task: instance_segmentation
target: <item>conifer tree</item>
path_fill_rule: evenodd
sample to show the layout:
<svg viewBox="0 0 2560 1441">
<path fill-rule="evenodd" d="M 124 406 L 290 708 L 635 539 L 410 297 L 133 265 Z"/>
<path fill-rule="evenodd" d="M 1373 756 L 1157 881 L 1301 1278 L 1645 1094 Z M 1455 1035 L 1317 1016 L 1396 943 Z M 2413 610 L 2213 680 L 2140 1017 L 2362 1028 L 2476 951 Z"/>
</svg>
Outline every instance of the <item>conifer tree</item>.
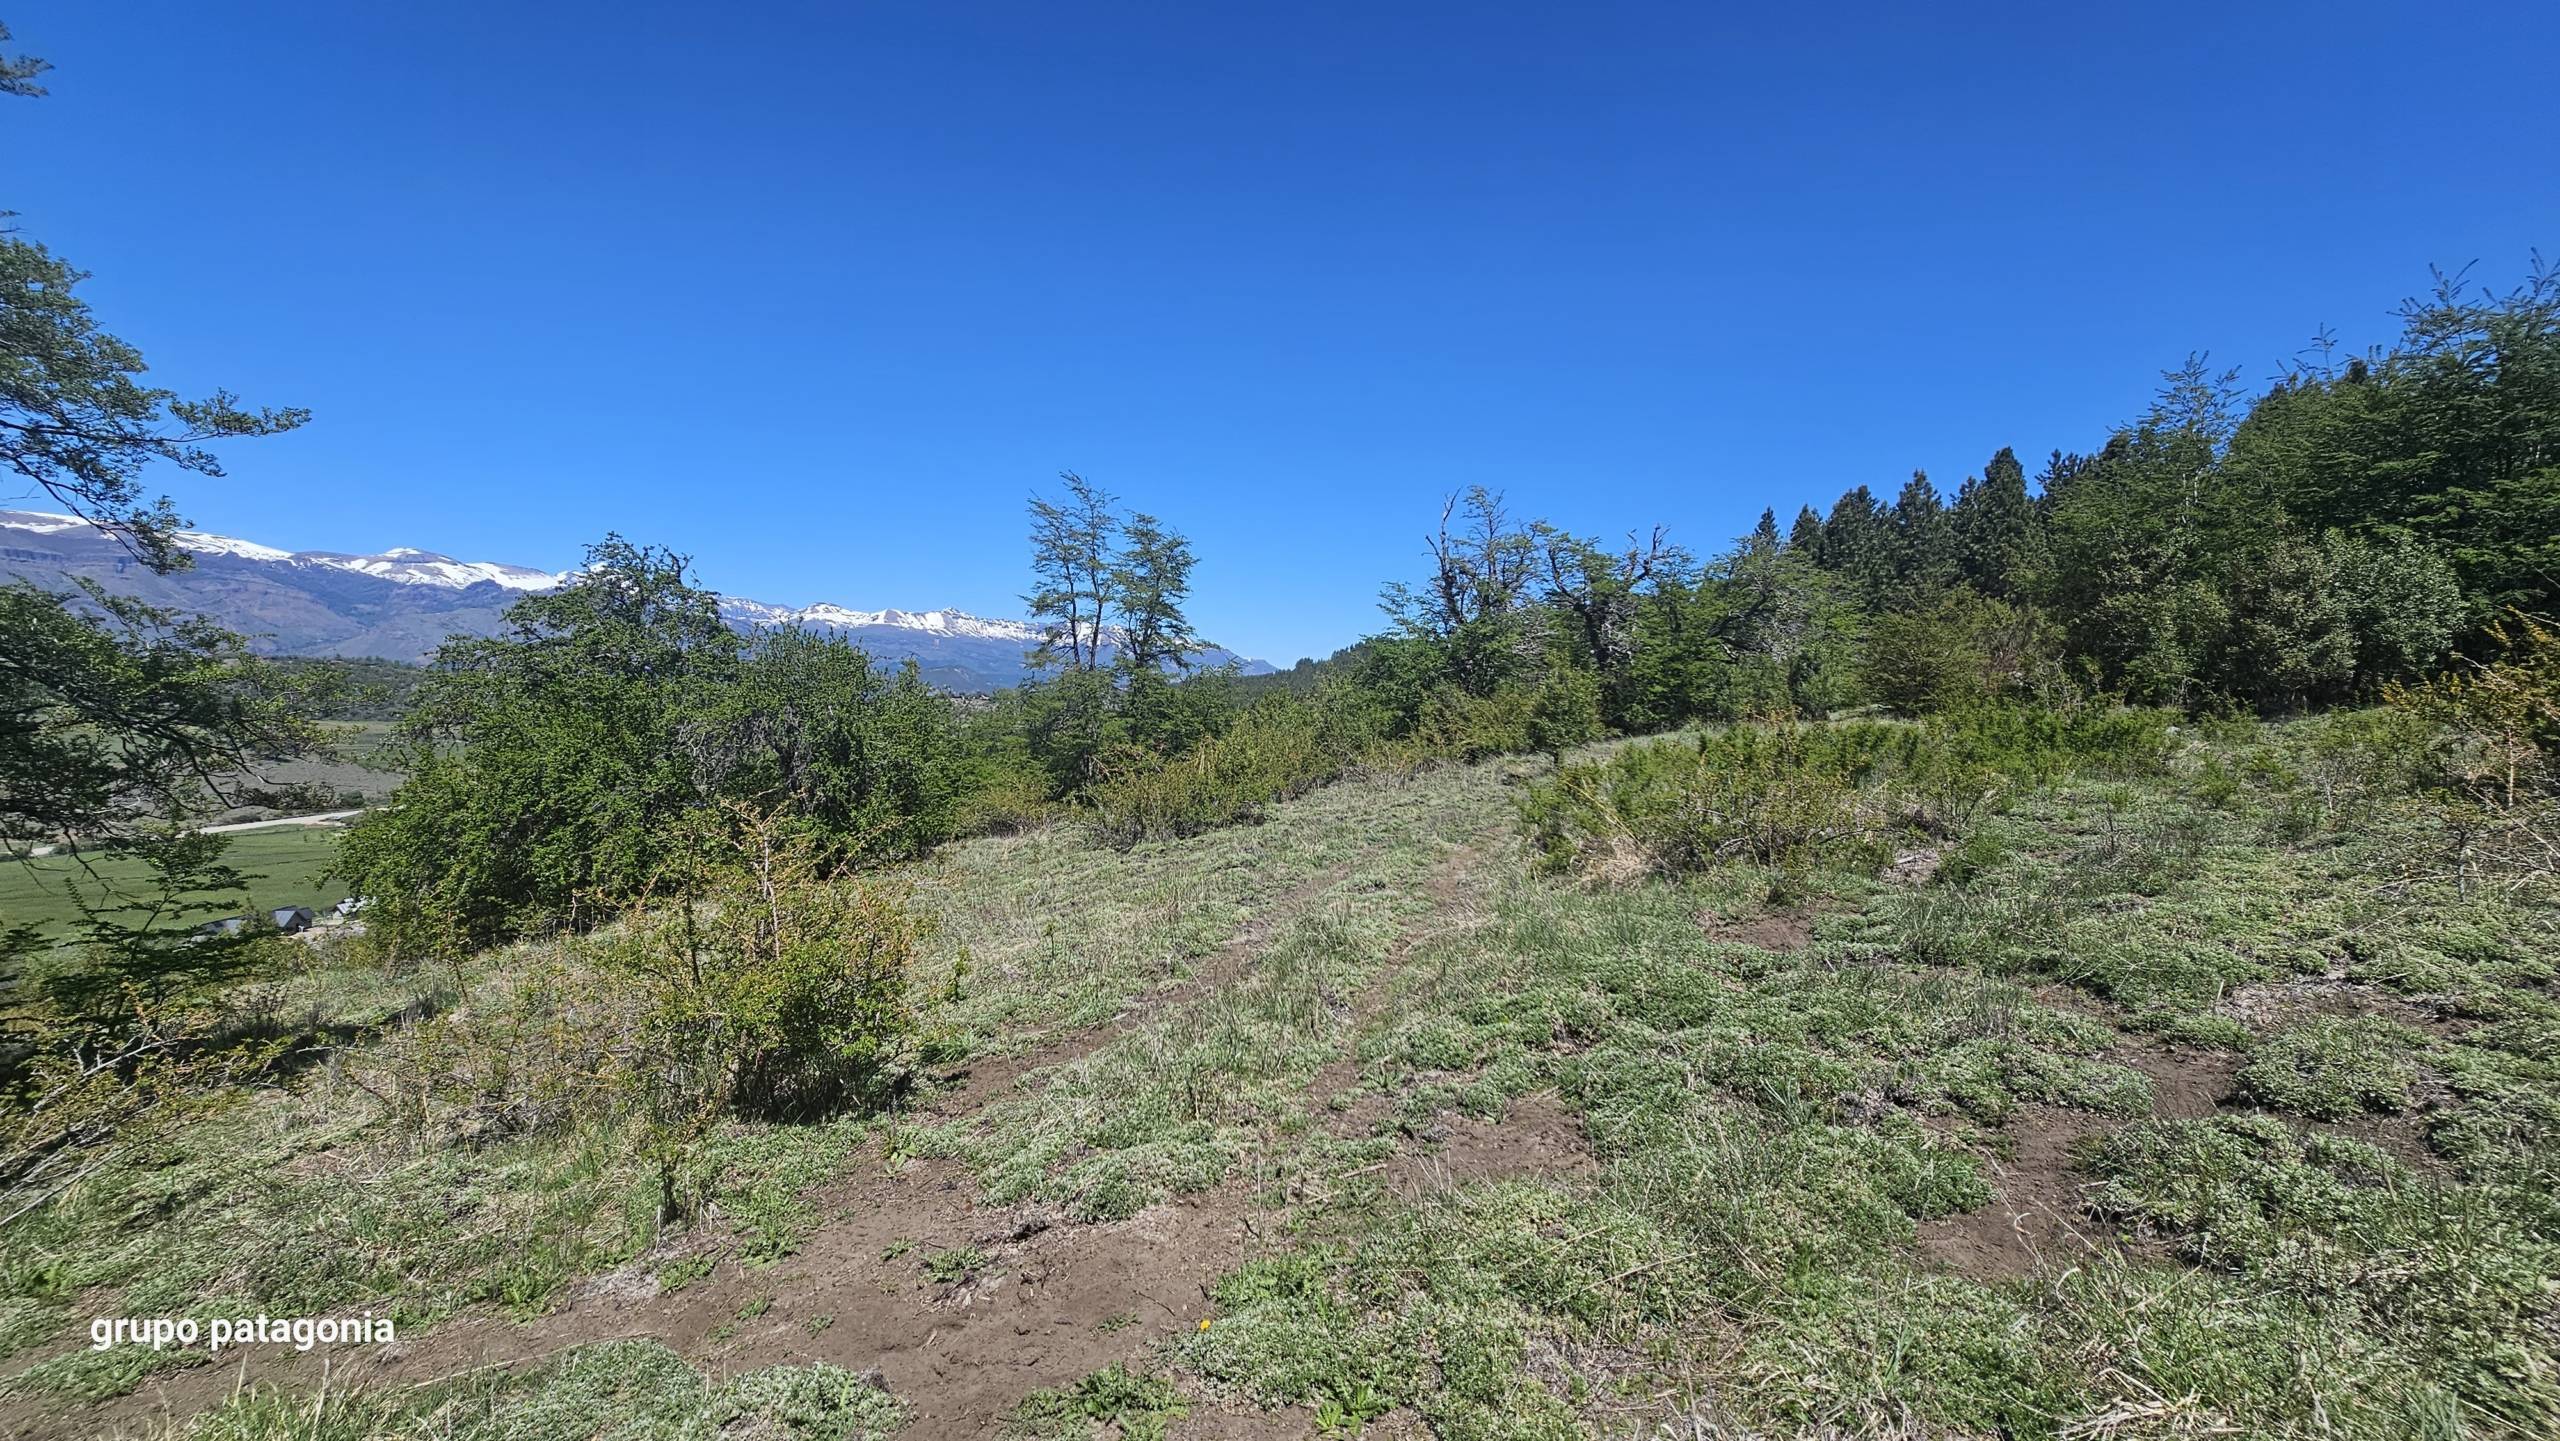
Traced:
<svg viewBox="0 0 2560 1441">
<path fill-rule="evenodd" d="M 1899 494 L 1891 512 L 1892 560 L 1903 599 L 1929 595 L 1944 590 L 1958 575 L 1955 541 L 1944 503 L 1924 471 L 1916 470 Z"/>
<path fill-rule="evenodd" d="M 1779 533 L 1773 509 L 1765 508 L 1747 543 L 1753 551 L 1760 553 L 1774 553 L 1781 549 L 1784 543 Z"/>
<path fill-rule="evenodd" d="M 1821 513 L 1809 504 L 1801 507 L 1788 535 L 1787 548 L 1795 554 L 1808 560 L 1813 560 L 1819 556 L 1823 523 Z"/>
<path fill-rule="evenodd" d="M 1840 497 L 1823 523 L 1817 554 L 1818 565 L 1841 578 L 1862 603 L 1872 604 L 1881 599 L 1895 578 L 1892 529 L 1889 516 L 1866 486 L 1859 485 Z"/>
<path fill-rule="evenodd" d="M 2028 496 L 2023 468 L 2011 448 L 2004 447 L 1991 459 L 1980 479 L 1967 479 L 1949 519 L 1963 578 L 1978 592 L 1998 599 L 2020 594 L 2035 554 L 2036 509 Z"/>
</svg>

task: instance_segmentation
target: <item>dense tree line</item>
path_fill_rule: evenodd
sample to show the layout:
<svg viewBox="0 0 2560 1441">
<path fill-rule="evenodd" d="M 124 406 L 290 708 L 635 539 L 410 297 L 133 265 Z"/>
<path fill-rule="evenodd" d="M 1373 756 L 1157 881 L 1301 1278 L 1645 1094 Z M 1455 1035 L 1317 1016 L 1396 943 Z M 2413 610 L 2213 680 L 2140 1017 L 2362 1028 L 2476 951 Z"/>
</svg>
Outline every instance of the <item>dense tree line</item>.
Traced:
<svg viewBox="0 0 2560 1441">
<path fill-rule="evenodd" d="M 2088 453 L 2054 453 L 2036 477 L 2005 447 L 1948 495 L 1917 471 L 1886 499 L 1863 483 L 1782 528 L 1774 509 L 1732 547 L 1702 563 L 1652 531 L 1612 547 L 1512 516 L 1497 492 L 1455 496 L 1425 543 L 1426 578 L 1387 588 L 1391 632 L 1266 684 L 1306 694 L 1332 676 L 1368 692 L 1399 732 L 1425 729 L 1432 706 L 1531 713 L 1537 693 L 1578 674 L 1596 691 L 1607 727 L 1644 732 L 1699 718 L 1829 714 L 1867 703 L 1912 713 L 1994 696 L 2104 695 L 2132 703 L 2277 712 L 2369 698 L 2484 646 L 2502 617 L 2552 611 L 2560 566 L 2560 275 L 2539 265 L 2507 295 L 2472 293 L 2451 278 L 2401 310 L 2402 333 L 2390 348 L 2337 365 L 2328 346 L 2251 399 L 2198 356 L 2172 372 L 2143 414 Z"/>
</svg>

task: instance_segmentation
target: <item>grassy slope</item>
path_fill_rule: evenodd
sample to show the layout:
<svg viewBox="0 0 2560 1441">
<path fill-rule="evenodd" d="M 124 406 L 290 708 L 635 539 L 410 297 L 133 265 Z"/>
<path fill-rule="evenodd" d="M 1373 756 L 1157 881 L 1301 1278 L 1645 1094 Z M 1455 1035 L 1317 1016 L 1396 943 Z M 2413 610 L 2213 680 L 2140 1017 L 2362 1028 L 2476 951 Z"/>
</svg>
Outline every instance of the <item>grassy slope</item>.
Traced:
<svg viewBox="0 0 2560 1441">
<path fill-rule="evenodd" d="M 977 1064 L 966 1085 L 901 1119 L 731 1131 L 707 1154 L 722 1210 L 671 1253 L 650 1251 L 644 1185 L 610 1134 L 404 1151 L 383 1134 L 362 1091 L 324 1078 L 243 1104 L 165 1166 L 100 1180 L 0 1241 L 0 1343 L 38 1360 L 12 1384 L 29 1430 L 79 1430 L 78 1401 L 131 1388 L 148 1359 L 61 1350 L 67 1322 L 226 1298 L 278 1313 L 379 1302 L 486 1337 L 548 1308 L 558 1330 L 637 1325 L 622 1302 L 569 1293 L 571 1279 L 628 1262 L 709 1291 L 722 1326 L 594 1361 L 619 1377 L 568 1434 L 674 1435 L 725 1405 L 680 1357 L 712 1367 L 747 1319 L 813 1282 L 773 1263 L 850 1225 L 840 1178 L 957 1167 L 983 1217 L 1038 1220 L 929 1257 L 856 1257 L 882 1278 L 946 1264 L 923 1314 L 964 1329 L 976 1290 L 1187 1205 L 1225 1196 L 1244 1226 L 1202 1328 L 1132 1325 L 1145 1301 L 1075 1323 L 1129 1337 L 1124 1369 L 1022 1386 L 1018 1429 L 1047 1436 L 1127 1434 L 1286 1407 L 1279 1434 L 1376 1422 L 1448 1437 L 1575 1436 L 1675 1425 L 1718 1434 L 2468 1436 L 2545 1435 L 2554 1427 L 2560 1081 L 2552 912 L 2514 900 L 2459 899 L 2417 867 L 2427 839 L 2384 810 L 2304 811 L 2289 732 L 2220 734 L 2156 782 L 2059 786 L 1981 824 L 1929 879 L 1817 876 L 1810 924 L 1764 916 L 1772 876 L 1746 870 L 1600 893 L 1524 873 L 1499 766 L 1342 785 L 1283 807 L 1270 824 L 1118 855 L 1061 830 L 959 846 L 916 878 L 943 930 L 920 982 L 930 1021 Z M 443 1435 L 450 1395 L 382 1392 L 332 1436 Z M 315 979 L 290 1002 L 377 1016 L 401 1002 L 378 981 Z M 778 1435 L 844 1435 L 876 1401 L 851 1394 L 768 1421 Z M 934 1421 L 940 1371 L 890 1368 L 914 1434 L 981 1434 Z M 812 1324 L 780 1354 L 865 1369 Z M 273 1396 L 232 1403 L 197 1434 L 245 1436 Z M 888 1188 L 878 1205 L 952 1204 Z"/>
</svg>

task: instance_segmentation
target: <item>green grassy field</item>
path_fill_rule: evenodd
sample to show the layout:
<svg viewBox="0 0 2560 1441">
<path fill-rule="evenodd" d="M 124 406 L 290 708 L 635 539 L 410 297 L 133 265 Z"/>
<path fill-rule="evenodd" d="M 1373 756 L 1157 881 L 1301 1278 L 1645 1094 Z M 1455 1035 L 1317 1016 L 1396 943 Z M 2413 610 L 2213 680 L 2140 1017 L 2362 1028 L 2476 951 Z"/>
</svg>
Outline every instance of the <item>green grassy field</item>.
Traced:
<svg viewBox="0 0 2560 1441">
<path fill-rule="evenodd" d="M 238 910 L 265 909 L 294 904 L 323 908 L 346 895 L 344 884 L 321 879 L 335 862 L 339 831 L 332 827 L 277 826 L 232 833 L 226 861 L 249 878 L 246 893 L 223 901 Z M 0 917 L 13 924 L 33 924 L 44 934 L 57 937 L 70 935 L 81 918 L 69 888 L 76 886 L 93 901 L 109 891 L 127 893 L 148 878 L 140 862 L 107 854 L 83 856 L 53 856 L 0 864 Z"/>
<path fill-rule="evenodd" d="M 260 768 L 251 779 L 268 787 L 315 787 L 336 792 L 353 792 L 375 802 L 389 795 L 401 781 L 399 772 L 382 768 L 383 753 L 393 734 L 392 723 L 376 721 L 330 721 L 320 723 L 331 754 L 277 763 Z"/>
<path fill-rule="evenodd" d="M 0 1239 L 0 1432 L 31 1436 L 407 1438 L 1141 1436 L 2355 1438 L 2547 1437 L 2560 1425 L 2559 915 L 2546 894 L 2467 888 L 2432 866 L 2439 842 L 2419 817 L 2304 779 L 2317 723 L 2189 734 L 2161 773 L 2053 781 L 1872 867 L 1784 871 L 1738 863 L 1607 886 L 1538 871 L 1523 845 L 1517 798 L 1543 760 L 1352 780 L 1278 806 L 1268 823 L 1117 852 L 1067 826 L 956 845 L 904 876 L 937 929 L 911 983 L 935 1061 L 902 1110 L 795 1125 L 728 1123 L 692 1158 L 712 1204 L 689 1228 L 658 1228 L 652 1179 L 615 1126 L 416 1135 L 388 1109 L 422 1008 L 501 1017 L 537 946 L 405 976 L 322 966 L 263 992 L 267 1007 L 374 1030 L 332 1063 L 214 1115 L 149 1164 L 105 1169 Z M 79 1347 L 83 1317 L 170 1312 L 340 1314 L 365 1306 L 399 1317 L 401 1354 L 195 1356 Z"/>
</svg>

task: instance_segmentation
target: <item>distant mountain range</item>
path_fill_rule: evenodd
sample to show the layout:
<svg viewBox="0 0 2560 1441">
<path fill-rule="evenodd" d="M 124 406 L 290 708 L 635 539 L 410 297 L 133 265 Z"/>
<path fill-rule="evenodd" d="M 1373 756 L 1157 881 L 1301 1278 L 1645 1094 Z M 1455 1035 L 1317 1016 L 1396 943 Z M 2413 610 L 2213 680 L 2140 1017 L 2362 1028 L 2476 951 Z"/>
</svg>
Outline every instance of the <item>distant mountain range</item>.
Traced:
<svg viewBox="0 0 2560 1441">
<path fill-rule="evenodd" d="M 112 538 L 73 516 L 0 509 L 0 572 L 56 586 L 72 576 L 91 578 L 111 592 L 202 615 L 249 637 L 256 651 L 273 655 L 424 660 L 448 635 L 494 635 L 506 608 L 525 593 L 557 587 L 575 574 L 494 562 L 472 562 L 405 547 L 372 555 L 286 550 L 203 532 L 182 532 L 178 542 L 196 561 L 188 570 L 157 576 L 138 563 Z M 981 618 L 955 609 L 862 611 L 827 603 L 795 608 L 723 596 L 722 616 L 741 630 L 788 626 L 844 636 L 886 666 L 914 659 L 927 681 L 950 690 L 982 692 L 1014 685 L 1027 677 L 1026 655 L 1038 642 L 1038 629 L 1021 620 Z M 1194 653 L 1200 665 L 1236 664 L 1244 674 L 1270 674 L 1270 665 L 1209 645 Z"/>
</svg>

